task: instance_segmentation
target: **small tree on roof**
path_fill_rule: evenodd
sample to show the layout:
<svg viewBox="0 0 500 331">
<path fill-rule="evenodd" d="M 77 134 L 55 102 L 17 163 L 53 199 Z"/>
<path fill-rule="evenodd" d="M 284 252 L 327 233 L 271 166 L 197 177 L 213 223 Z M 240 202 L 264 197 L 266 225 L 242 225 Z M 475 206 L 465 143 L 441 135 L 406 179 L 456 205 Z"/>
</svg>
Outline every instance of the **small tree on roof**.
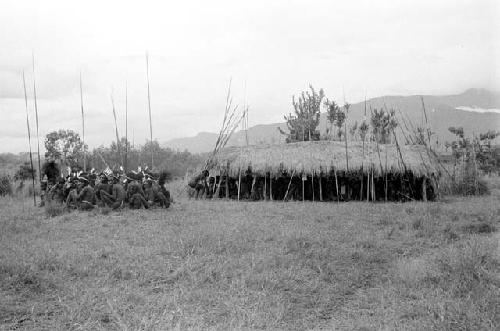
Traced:
<svg viewBox="0 0 500 331">
<path fill-rule="evenodd" d="M 320 109 L 322 101 L 324 97 L 324 92 L 322 88 L 318 92 L 310 85 L 310 91 L 303 91 L 296 101 L 295 96 L 292 97 L 292 104 L 294 108 L 294 112 L 284 116 L 289 132 L 290 133 L 286 133 L 282 130 L 280 130 L 281 133 L 287 135 L 287 142 L 319 140 L 320 136 L 317 129 L 320 119 Z"/>
<path fill-rule="evenodd" d="M 337 120 L 338 113 L 340 109 L 339 105 L 333 100 L 328 100 L 328 98 L 325 102 L 325 106 L 327 107 L 327 119 L 330 124 L 330 128 L 328 134 L 329 134 L 332 139 L 334 135 L 333 132 L 333 128 Z"/>
<path fill-rule="evenodd" d="M 382 144 L 386 144 L 391 143 L 391 134 L 397 126 L 397 121 L 395 117 L 395 110 L 391 109 L 389 112 L 384 109 L 373 109 L 371 116 L 371 123 L 373 130 L 374 137 L 376 141 Z"/>
</svg>

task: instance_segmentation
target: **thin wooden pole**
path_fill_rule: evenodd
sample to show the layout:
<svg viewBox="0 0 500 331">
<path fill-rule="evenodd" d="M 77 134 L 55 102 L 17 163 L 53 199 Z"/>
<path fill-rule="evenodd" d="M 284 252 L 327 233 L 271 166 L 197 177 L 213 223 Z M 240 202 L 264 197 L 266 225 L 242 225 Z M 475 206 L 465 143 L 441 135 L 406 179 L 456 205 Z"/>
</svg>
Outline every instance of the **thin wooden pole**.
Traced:
<svg viewBox="0 0 500 331">
<path fill-rule="evenodd" d="M 154 154 L 153 138 L 152 123 L 151 108 L 150 89 L 149 68 L 149 56 L 147 52 L 146 53 L 146 65 L 147 83 L 148 103 L 149 118 L 150 130 L 151 153 L 151 166 L 152 170 L 154 167 L 154 159 L 153 152 Z"/>
<path fill-rule="evenodd" d="M 266 202 L 267 198 L 267 175 L 265 172 L 264 177 L 264 199 Z"/>
<path fill-rule="evenodd" d="M 240 201 L 241 184 L 241 168 L 239 169 L 238 184 L 238 201 Z"/>
<path fill-rule="evenodd" d="M 257 176 L 253 175 L 252 183 L 251 187 L 251 191 L 250 198 L 253 199 L 255 195 L 254 196 L 254 192 L 256 181 Z"/>
<path fill-rule="evenodd" d="M 370 196 L 372 202 L 373 200 L 373 183 L 372 179 L 373 171 L 372 173 L 373 169 L 372 167 L 370 170 L 370 171 L 368 179 L 370 184 Z M 373 165 L 372 166 L 373 168 Z"/>
<path fill-rule="evenodd" d="M 426 110 L 423 96 L 421 96 L 421 99 L 422 107 L 425 118 L 426 131 L 428 140 L 428 145 L 430 149 L 431 147 L 431 132 L 428 123 L 427 113 Z"/>
<path fill-rule="evenodd" d="M 422 178 L 423 182 L 422 183 L 422 199 L 425 203 L 427 200 L 427 196 L 426 191 L 427 193 L 426 186 L 426 178 L 425 174 Z"/>
<path fill-rule="evenodd" d="M 242 122 L 244 127 L 245 133 L 246 144 L 247 146 L 249 145 L 248 134 L 248 116 L 247 97 L 247 92 L 246 94 L 247 87 L 247 83 L 245 79 L 244 86 L 244 117 Z"/>
<path fill-rule="evenodd" d="M 117 123 L 115 106 L 114 101 L 113 95 L 111 93 L 111 99 L 113 116 L 114 120 L 115 128 L 115 132 L 117 145 L 118 161 L 121 165 L 121 153 L 119 136 Z"/>
<path fill-rule="evenodd" d="M 344 127 L 345 133 L 344 131 L 345 137 L 345 143 L 346 161 L 346 172 L 349 172 L 349 168 L 348 151 L 348 146 L 347 135 L 348 137 L 347 130 L 347 122 L 348 112 L 350 107 L 351 106 L 347 103 L 344 104 L 345 112 L 345 116 Z M 344 101 L 345 103 L 345 100 Z"/>
<path fill-rule="evenodd" d="M 363 187 L 364 180 L 363 173 L 363 165 L 362 165 L 360 177 L 361 181 L 360 179 L 360 201 L 364 200 L 363 199 L 363 190 L 364 192 Z"/>
<path fill-rule="evenodd" d="M 220 192 L 220 187 L 222 179 L 222 174 L 220 170 L 219 171 L 219 179 L 218 183 L 214 181 L 214 188 L 215 186 L 214 192 L 214 196 L 213 194 L 212 199 L 217 198 L 218 200 Z"/>
<path fill-rule="evenodd" d="M 367 130 L 366 132 L 362 132 L 362 158 L 361 173 L 361 177 L 360 196 L 360 201 L 364 200 L 363 199 L 363 194 L 364 188 L 363 190 L 364 178 L 364 169 L 365 149 L 365 141 Z M 366 118 L 367 108 L 366 95 L 365 93 L 364 112 L 363 123 L 366 123 Z"/>
<path fill-rule="evenodd" d="M 272 176 L 270 172 L 269 179 L 269 183 L 270 181 L 269 187 L 270 195 L 269 193 L 270 199 L 272 202 L 273 200 L 273 195 L 272 186 L 273 188 L 272 181 Z"/>
<path fill-rule="evenodd" d="M 334 171 L 335 181 L 336 188 L 337 200 L 338 204 L 340 201 L 338 184 L 337 173 L 336 168 Z"/>
<path fill-rule="evenodd" d="M 385 152 L 385 200 L 387 203 L 388 199 L 388 172 L 387 165 L 388 161 L 387 150 L 387 146 L 385 149 L 386 154 Z"/>
<path fill-rule="evenodd" d="M 125 138 L 126 142 L 125 147 L 125 160 L 124 164 L 125 172 L 129 171 L 128 170 L 128 144 L 129 146 L 128 137 L 128 84 L 126 80 L 125 85 Z"/>
<path fill-rule="evenodd" d="M 294 169 L 291 176 L 287 189 L 285 193 L 285 195 L 283 201 L 286 201 L 287 196 L 290 188 L 293 177 L 295 173 L 295 169 Z"/>
<path fill-rule="evenodd" d="M 320 201 L 323 201 L 322 183 L 322 173 L 320 170 L 319 177 L 319 187 Z"/>
<path fill-rule="evenodd" d="M 312 179 L 312 199 L 314 203 L 315 200 L 314 185 L 314 177 L 315 173 L 313 170 Z"/>
<path fill-rule="evenodd" d="M 27 98 L 25 75 L 24 70 L 23 70 L 22 74 L 23 80 L 23 84 L 25 100 L 26 114 L 26 120 L 28 136 L 29 146 L 30 163 L 32 178 L 33 200 L 34 206 L 36 206 L 36 202 L 35 181 L 35 177 L 33 165 L 32 151 L 31 144 L 31 137 L 29 121 L 28 103 Z M 41 177 L 41 174 L 39 174 L 39 177 Z"/>
<path fill-rule="evenodd" d="M 480 193 L 478 191 L 478 172 L 476 156 L 475 147 L 475 135 L 473 132 L 472 147 L 472 155 L 474 163 L 474 177 L 473 175 L 474 180 L 475 194 L 476 194 Z"/>
<path fill-rule="evenodd" d="M 304 178 L 304 174 L 302 174 L 301 183 L 302 181 L 302 202 L 306 201 L 305 200 L 305 186 L 304 188 L 305 184 L 304 186 L 305 181 Z"/>
<path fill-rule="evenodd" d="M 82 78 L 82 74 L 80 69 L 80 96 L 81 106 L 82 126 L 82 132 L 83 152 L 83 171 L 86 172 L 86 158 L 85 139 L 85 119 L 83 101 L 83 97 Z"/>
<path fill-rule="evenodd" d="M 366 199 L 367 203 L 369 201 L 370 193 L 370 169 L 368 169 L 367 179 L 366 194 Z"/>
<path fill-rule="evenodd" d="M 36 124 L 37 144 L 37 150 L 38 166 L 39 180 L 41 183 L 41 165 L 40 152 L 39 131 L 39 120 L 38 113 L 37 100 L 36 87 L 35 66 L 35 60 L 34 53 L 32 53 L 32 59 L 33 79 L 33 85 L 34 101 L 36 120 Z"/>
<path fill-rule="evenodd" d="M 376 201 L 375 187 L 374 176 L 374 170 L 372 169 L 371 185 L 372 193 L 372 201 Z"/>
</svg>

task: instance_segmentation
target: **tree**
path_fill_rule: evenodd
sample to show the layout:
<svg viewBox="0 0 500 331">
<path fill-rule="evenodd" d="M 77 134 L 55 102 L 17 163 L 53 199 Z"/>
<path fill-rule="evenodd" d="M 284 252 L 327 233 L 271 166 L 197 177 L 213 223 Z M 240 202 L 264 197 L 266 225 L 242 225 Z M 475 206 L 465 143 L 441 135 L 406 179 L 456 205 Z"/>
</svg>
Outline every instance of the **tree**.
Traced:
<svg viewBox="0 0 500 331">
<path fill-rule="evenodd" d="M 292 104 L 294 108 L 294 114 L 285 115 L 284 117 L 286 121 L 289 132 L 288 134 L 280 130 L 281 133 L 287 135 L 287 142 L 318 140 L 320 136 L 318 130 L 316 130 L 319 124 L 320 118 L 320 108 L 324 96 L 324 92 L 321 88 L 317 93 L 310 84 L 310 91 L 302 92 L 297 101 L 293 96 L 292 99 Z"/>
<path fill-rule="evenodd" d="M 490 130 L 484 133 L 480 133 L 479 136 L 474 139 L 476 156 L 477 161 L 479 164 L 480 169 L 486 173 L 490 173 L 494 171 L 497 171 L 500 165 L 498 152 L 492 147 L 491 141 L 500 136 L 500 132 L 492 131 Z"/>
<path fill-rule="evenodd" d="M 328 98 L 325 102 L 325 106 L 327 107 L 327 119 L 330 124 L 329 134 L 332 139 L 334 135 L 333 130 L 333 125 L 334 127 L 336 120 L 337 122 L 337 115 L 340 110 L 340 108 L 337 103 L 333 100 L 328 100 Z"/>
<path fill-rule="evenodd" d="M 355 123 L 349 128 L 349 132 L 352 140 L 356 140 L 356 133 L 358 129 L 358 123 L 356 120 Z"/>
<path fill-rule="evenodd" d="M 490 141 L 495 139 L 496 137 L 500 136 L 500 132 L 490 130 L 485 133 L 481 133 L 479 136 L 479 139 L 488 143 L 489 145 L 490 143 Z"/>
<path fill-rule="evenodd" d="M 363 121 L 359 127 L 360 137 L 362 141 L 365 141 L 367 134 L 369 130 L 369 126 L 367 122 L 364 119 Z"/>
<path fill-rule="evenodd" d="M 84 145 L 80 138 L 79 134 L 71 130 L 59 130 L 47 134 L 45 140 L 45 150 L 46 148 L 45 158 L 50 159 L 59 160 L 65 165 L 75 166 L 78 165 L 79 160 L 83 158 L 83 149 Z"/>
<path fill-rule="evenodd" d="M 339 108 L 337 114 L 336 122 L 335 125 L 336 125 L 338 129 L 337 134 L 340 141 L 342 137 L 343 134 L 346 140 L 347 138 L 346 133 L 342 131 L 342 125 L 343 127 L 345 123 L 346 125 L 347 113 L 349 106 L 350 105 L 346 104 L 343 109 Z"/>
<path fill-rule="evenodd" d="M 382 144 L 386 144 L 391 143 L 391 134 L 397 126 L 397 121 L 395 117 L 395 110 L 393 109 L 387 111 L 383 109 L 378 110 L 374 109 L 371 115 L 371 124 L 373 129 L 374 139 L 378 142 Z"/>
</svg>

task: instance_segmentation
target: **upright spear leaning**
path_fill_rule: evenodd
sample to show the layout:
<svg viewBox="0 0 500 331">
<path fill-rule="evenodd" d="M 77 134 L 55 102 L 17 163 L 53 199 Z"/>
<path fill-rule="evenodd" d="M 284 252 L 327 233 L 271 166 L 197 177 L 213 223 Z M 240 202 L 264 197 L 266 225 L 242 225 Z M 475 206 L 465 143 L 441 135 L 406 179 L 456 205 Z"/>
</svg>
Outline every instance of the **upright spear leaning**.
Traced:
<svg viewBox="0 0 500 331">
<path fill-rule="evenodd" d="M 86 172 L 86 159 L 85 140 L 85 120 L 83 102 L 82 82 L 82 74 L 80 70 L 80 97 L 81 105 L 82 125 L 82 130 L 83 150 L 83 171 Z"/>
<path fill-rule="evenodd" d="M 125 82 L 125 160 L 124 165 L 125 171 L 128 171 L 128 123 L 128 89 L 127 82 Z"/>
<path fill-rule="evenodd" d="M 149 56 L 147 52 L 146 53 L 146 64 L 147 84 L 148 105 L 149 116 L 150 132 L 151 152 L 151 167 L 153 170 L 154 166 L 154 161 L 153 154 L 154 152 L 152 127 L 151 108 L 150 96 L 150 92 L 149 71 Z"/>
<path fill-rule="evenodd" d="M 39 133 L 39 121 L 38 116 L 37 99 L 36 88 L 35 67 L 35 62 L 34 53 L 32 53 L 32 59 L 33 79 L 33 83 L 34 103 L 36 119 L 36 124 L 37 144 L 37 151 L 38 163 L 39 179 L 41 183 L 41 167 L 40 154 Z"/>
<path fill-rule="evenodd" d="M 34 206 L 36 206 L 35 179 L 35 175 L 34 173 L 33 162 L 31 144 L 31 138 L 29 120 L 28 104 L 27 97 L 26 84 L 24 70 L 23 70 L 22 74 L 23 80 L 23 84 L 25 100 L 26 114 L 26 120 L 29 146 L 30 164 L 32 177 L 33 199 Z"/>
</svg>

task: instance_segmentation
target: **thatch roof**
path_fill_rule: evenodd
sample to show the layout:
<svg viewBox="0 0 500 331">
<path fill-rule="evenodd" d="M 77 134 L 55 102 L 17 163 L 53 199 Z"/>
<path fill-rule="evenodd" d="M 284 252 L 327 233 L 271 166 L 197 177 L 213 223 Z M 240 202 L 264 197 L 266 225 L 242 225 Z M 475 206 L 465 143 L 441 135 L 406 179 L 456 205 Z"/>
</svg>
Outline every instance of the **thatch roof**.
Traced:
<svg viewBox="0 0 500 331">
<path fill-rule="evenodd" d="M 405 145 L 400 147 L 403 163 L 396 146 L 392 144 L 380 144 L 377 151 L 377 144 L 373 142 L 365 142 L 364 151 L 362 142 L 348 142 L 348 157 L 349 169 L 347 169 L 345 143 L 332 141 L 310 141 L 276 145 L 257 145 L 242 147 L 226 147 L 218 153 L 214 160 L 216 168 L 225 168 L 229 164 L 230 176 L 237 176 L 240 170 L 244 171 L 249 168 L 255 173 L 261 175 L 268 173 L 279 175 L 284 171 L 290 174 L 294 172 L 298 174 L 303 173 L 310 175 L 314 173 L 325 172 L 332 170 L 341 171 L 355 171 L 372 169 L 378 174 L 387 172 L 392 173 L 402 173 L 406 169 L 417 175 L 429 174 L 438 172 L 434 158 L 430 156 L 425 146 L 415 145 Z"/>
</svg>

